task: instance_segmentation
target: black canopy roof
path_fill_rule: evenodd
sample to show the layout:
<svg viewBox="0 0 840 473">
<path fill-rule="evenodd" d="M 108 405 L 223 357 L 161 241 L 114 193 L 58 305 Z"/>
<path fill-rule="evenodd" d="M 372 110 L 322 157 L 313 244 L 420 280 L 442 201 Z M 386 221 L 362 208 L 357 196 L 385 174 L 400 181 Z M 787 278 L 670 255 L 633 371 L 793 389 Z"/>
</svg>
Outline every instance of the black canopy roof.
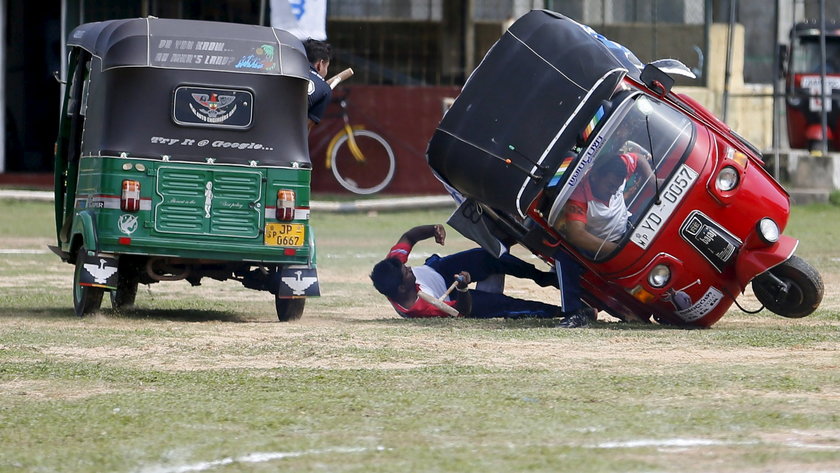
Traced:
<svg viewBox="0 0 840 473">
<path fill-rule="evenodd" d="M 226 71 L 281 75 L 308 78 L 308 63 L 302 43 L 290 33 L 274 28 L 252 25 L 191 20 L 162 19 L 150 17 L 144 18 L 111 20 L 80 25 L 71 32 L 67 42 L 68 46 L 78 46 L 100 58 L 103 70 L 117 67 L 150 66 L 169 68 Z"/>
<path fill-rule="evenodd" d="M 799 36 L 819 36 L 820 32 L 820 22 L 814 19 L 810 19 L 802 22 L 796 23 L 793 28 L 794 33 Z M 825 19 L 825 31 L 826 36 L 840 36 L 840 20 L 832 19 Z"/>
<path fill-rule="evenodd" d="M 204 21 L 141 18 L 113 20 L 81 25 L 70 34 L 68 46 L 88 51 L 92 56 L 82 140 L 82 155 L 139 157 L 184 162 L 211 162 L 227 164 L 310 168 L 306 127 L 307 88 L 310 82 L 309 64 L 302 43 L 288 32 L 268 27 Z"/>
<path fill-rule="evenodd" d="M 428 164 L 449 184 L 465 195 L 500 210 L 524 216 L 528 206 L 554 173 L 602 102 L 609 98 L 627 70 L 593 31 L 557 13 L 537 9 L 518 19 L 493 47 L 470 77 L 452 107 L 445 115 L 429 144 Z"/>
</svg>

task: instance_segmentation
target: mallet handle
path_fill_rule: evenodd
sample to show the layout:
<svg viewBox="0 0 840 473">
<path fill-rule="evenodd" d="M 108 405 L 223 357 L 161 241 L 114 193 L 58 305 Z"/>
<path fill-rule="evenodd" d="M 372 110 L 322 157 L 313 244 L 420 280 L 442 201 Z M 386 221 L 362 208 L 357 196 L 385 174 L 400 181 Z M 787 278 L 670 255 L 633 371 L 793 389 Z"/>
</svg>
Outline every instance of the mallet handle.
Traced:
<svg viewBox="0 0 840 473">
<path fill-rule="evenodd" d="M 453 307 L 445 303 L 441 300 L 433 297 L 433 296 L 422 291 L 418 291 L 418 297 L 428 302 L 437 308 L 441 310 L 451 316 L 456 317 L 460 315 L 459 311 Z"/>
<path fill-rule="evenodd" d="M 327 84 L 333 89 L 341 82 L 351 77 L 354 73 L 352 68 L 347 68 L 330 78 L 326 80 Z"/>
<path fill-rule="evenodd" d="M 456 281 L 452 283 L 446 291 L 446 292 L 437 300 L 442 301 L 455 289 L 457 285 L 457 284 L 461 281 L 457 280 Z"/>
</svg>

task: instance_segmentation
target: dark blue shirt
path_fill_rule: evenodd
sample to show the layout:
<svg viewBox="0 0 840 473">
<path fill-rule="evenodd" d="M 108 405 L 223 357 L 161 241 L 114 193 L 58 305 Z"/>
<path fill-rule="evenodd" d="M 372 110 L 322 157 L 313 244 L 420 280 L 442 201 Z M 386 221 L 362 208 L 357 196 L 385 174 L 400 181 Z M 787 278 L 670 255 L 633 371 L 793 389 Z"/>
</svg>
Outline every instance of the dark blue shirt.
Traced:
<svg viewBox="0 0 840 473">
<path fill-rule="evenodd" d="M 316 124 L 320 122 L 331 99 L 332 90 L 326 82 L 311 65 L 310 67 L 310 85 L 308 91 L 308 118 Z"/>
</svg>

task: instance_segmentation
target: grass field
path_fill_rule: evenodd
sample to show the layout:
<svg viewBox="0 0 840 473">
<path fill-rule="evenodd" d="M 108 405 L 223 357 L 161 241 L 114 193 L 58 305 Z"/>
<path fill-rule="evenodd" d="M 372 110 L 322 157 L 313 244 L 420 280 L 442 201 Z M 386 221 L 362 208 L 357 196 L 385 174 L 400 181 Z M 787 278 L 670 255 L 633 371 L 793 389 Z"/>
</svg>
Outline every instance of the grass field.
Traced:
<svg viewBox="0 0 840 473">
<path fill-rule="evenodd" d="M 0 472 L 245 472 L 308 471 L 342 472 L 451 471 L 840 473 L 840 250 L 840 206 L 795 207 L 787 233 L 801 239 L 798 253 L 822 272 L 827 292 L 821 308 L 807 319 L 788 320 L 765 311 L 754 316 L 732 311 L 710 330 L 681 330 L 621 323 L 605 316 L 590 329 L 556 329 L 550 320 L 402 320 L 370 286 L 367 273 L 403 230 L 415 224 L 444 221 L 446 211 L 369 215 L 314 215 L 323 298 L 309 299 L 302 321 L 278 324 L 270 294 L 249 291 L 234 282 L 206 282 L 196 289 L 181 281 L 140 287 L 137 310 L 116 314 L 105 300 L 101 312 L 81 319 L 72 315 L 72 268 L 45 249 L 54 239 L 51 203 L 0 202 Z M 557 293 L 511 279 L 507 285 L 512 295 L 554 301 Z M 445 252 L 471 246 L 451 230 Z M 417 260 L 440 247 L 422 243 L 415 253 Z M 757 301 L 747 293 L 741 304 L 757 308 Z"/>
</svg>

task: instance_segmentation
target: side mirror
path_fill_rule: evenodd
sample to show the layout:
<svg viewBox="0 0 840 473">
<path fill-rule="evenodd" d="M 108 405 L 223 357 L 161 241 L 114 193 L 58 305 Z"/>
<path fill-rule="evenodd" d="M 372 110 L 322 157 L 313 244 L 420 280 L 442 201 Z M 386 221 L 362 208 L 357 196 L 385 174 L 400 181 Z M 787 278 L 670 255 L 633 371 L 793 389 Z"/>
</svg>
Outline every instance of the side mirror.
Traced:
<svg viewBox="0 0 840 473">
<path fill-rule="evenodd" d="M 675 81 L 672 77 L 655 66 L 651 64 L 647 64 L 641 72 L 640 78 L 646 86 L 657 94 L 664 95 L 670 91 Z"/>
</svg>

